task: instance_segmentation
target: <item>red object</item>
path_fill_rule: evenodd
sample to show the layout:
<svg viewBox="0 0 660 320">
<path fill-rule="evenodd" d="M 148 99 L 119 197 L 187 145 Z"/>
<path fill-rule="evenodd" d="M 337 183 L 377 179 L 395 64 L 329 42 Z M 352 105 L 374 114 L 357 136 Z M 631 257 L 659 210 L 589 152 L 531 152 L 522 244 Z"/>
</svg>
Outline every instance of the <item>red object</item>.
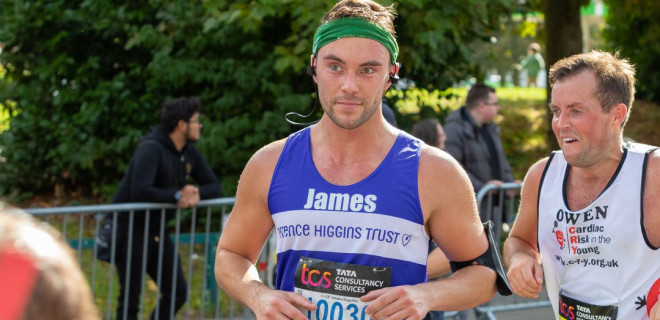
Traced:
<svg viewBox="0 0 660 320">
<path fill-rule="evenodd" d="M 565 248 L 564 247 L 564 235 L 562 231 L 558 230 L 555 231 L 556 238 L 559 244 L 561 249 Z"/>
<path fill-rule="evenodd" d="M 650 315 L 650 312 L 653 306 L 658 302 L 658 298 L 660 295 L 660 278 L 658 278 L 653 285 L 649 291 L 647 295 L 647 314 Z"/>
<path fill-rule="evenodd" d="M 0 253 L 0 302 L 0 319 L 13 320 L 22 319 L 24 311 L 32 295 L 32 292 L 36 282 L 38 273 L 32 258 L 25 254 L 11 250 L 6 250 Z"/>
<path fill-rule="evenodd" d="M 259 261 L 258 263 L 258 267 L 259 271 L 265 271 L 267 267 L 267 266 L 266 262 L 262 261 Z"/>
</svg>

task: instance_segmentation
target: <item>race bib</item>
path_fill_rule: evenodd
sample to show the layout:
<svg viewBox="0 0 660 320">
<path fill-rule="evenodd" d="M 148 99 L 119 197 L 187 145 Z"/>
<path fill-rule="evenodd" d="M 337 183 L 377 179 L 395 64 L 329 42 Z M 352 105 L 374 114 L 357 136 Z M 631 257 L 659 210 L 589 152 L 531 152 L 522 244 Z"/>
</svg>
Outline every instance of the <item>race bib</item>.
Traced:
<svg viewBox="0 0 660 320">
<path fill-rule="evenodd" d="M 371 291 L 390 286 L 391 272 L 390 268 L 359 265 L 335 262 L 306 257 L 301 257 L 295 273 L 294 291 L 308 299 L 318 307 L 315 311 L 304 310 L 308 318 L 314 320 L 340 320 L 344 319 L 359 320 L 367 320 L 370 318 L 364 313 L 368 303 L 360 301 L 360 297 Z"/>
<path fill-rule="evenodd" d="M 559 299 L 559 320 L 617 320 L 618 306 L 603 306 L 595 305 L 577 300 L 569 297 L 560 292 Z"/>
</svg>

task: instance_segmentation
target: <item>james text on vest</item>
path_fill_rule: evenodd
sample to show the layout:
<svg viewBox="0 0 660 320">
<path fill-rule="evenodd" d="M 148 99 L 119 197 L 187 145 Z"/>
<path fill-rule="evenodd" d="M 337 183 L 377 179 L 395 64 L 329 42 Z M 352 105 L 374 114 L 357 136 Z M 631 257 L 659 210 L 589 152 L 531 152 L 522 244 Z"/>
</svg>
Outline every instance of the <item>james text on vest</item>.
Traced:
<svg viewBox="0 0 660 320">
<path fill-rule="evenodd" d="M 368 213 L 375 212 L 377 196 L 373 194 L 362 195 L 358 193 L 354 194 L 342 193 L 334 193 L 316 192 L 315 188 L 310 188 L 308 191 L 307 201 L 304 206 L 304 209 L 327 210 L 335 211 L 370 212 Z"/>
</svg>

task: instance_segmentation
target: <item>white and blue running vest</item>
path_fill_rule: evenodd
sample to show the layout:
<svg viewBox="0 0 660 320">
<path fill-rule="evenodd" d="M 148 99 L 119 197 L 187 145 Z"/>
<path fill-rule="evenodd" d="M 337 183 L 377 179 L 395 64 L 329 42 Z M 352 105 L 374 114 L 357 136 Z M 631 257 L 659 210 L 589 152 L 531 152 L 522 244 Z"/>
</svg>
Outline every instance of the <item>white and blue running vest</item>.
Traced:
<svg viewBox="0 0 660 320">
<path fill-rule="evenodd" d="M 567 319 L 576 316 L 580 319 L 600 319 L 582 310 L 573 310 L 558 302 L 560 294 L 585 303 L 601 306 L 614 306 L 618 308 L 616 320 L 648 319 L 646 307 L 642 302 L 647 300 L 649 291 L 654 283 L 660 280 L 660 251 L 649 243 L 643 224 L 643 198 L 645 174 L 650 149 L 645 145 L 633 144 L 626 146 L 618 168 L 601 194 L 587 207 L 574 211 L 568 208 L 566 194 L 567 179 L 570 167 L 561 152 L 555 152 L 549 159 L 542 177 L 538 197 L 538 243 L 541 255 L 548 295 L 556 316 L 561 315 Z"/>
<path fill-rule="evenodd" d="M 274 232 L 277 242 L 277 273 L 276 288 L 293 292 L 296 267 L 301 256 L 310 257 L 330 261 L 386 268 L 391 268 L 391 286 L 418 284 L 426 281 L 426 266 L 429 242 L 429 237 L 425 230 L 423 217 L 418 194 L 418 167 L 421 150 L 421 141 L 401 131 L 389 153 L 376 170 L 363 180 L 351 185 L 340 186 L 329 183 L 318 172 L 312 159 L 310 129 L 306 128 L 289 136 L 274 171 L 269 191 L 268 204 L 275 226 Z"/>
</svg>

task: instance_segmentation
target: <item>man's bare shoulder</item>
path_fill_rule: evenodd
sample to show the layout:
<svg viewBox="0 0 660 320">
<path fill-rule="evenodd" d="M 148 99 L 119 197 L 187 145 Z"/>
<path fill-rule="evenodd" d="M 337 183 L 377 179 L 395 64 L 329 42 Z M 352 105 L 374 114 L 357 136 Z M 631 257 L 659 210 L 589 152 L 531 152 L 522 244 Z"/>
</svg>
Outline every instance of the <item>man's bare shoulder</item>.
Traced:
<svg viewBox="0 0 660 320">
<path fill-rule="evenodd" d="M 519 206 L 517 217 L 509 235 L 509 239 L 516 238 L 525 242 L 532 248 L 536 249 L 537 229 L 536 231 L 538 208 L 538 195 L 541 179 L 544 171 L 548 163 L 549 158 L 544 158 L 531 165 L 524 179 L 521 194 L 521 200 Z M 507 259 L 511 259 L 509 254 Z"/>
<path fill-rule="evenodd" d="M 419 193 L 420 202 L 429 233 L 448 258 L 453 261 L 463 261 L 474 258 L 485 251 L 488 245 L 479 219 L 474 192 L 467 174 L 453 157 L 447 153 L 434 147 L 425 146 L 421 154 L 418 177 Z"/>
<path fill-rule="evenodd" d="M 420 158 L 420 173 L 429 174 L 436 174 L 441 177 L 447 174 L 456 174 L 456 171 L 461 169 L 460 164 L 448 153 L 438 148 L 425 145 L 422 150 Z"/>
<path fill-rule="evenodd" d="M 255 167 L 264 169 L 269 168 L 275 169 L 274 168 L 281 154 L 283 149 L 286 142 L 286 138 L 284 139 L 278 140 L 270 143 L 264 146 L 254 153 L 250 159 L 247 166 L 250 167 Z"/>
<path fill-rule="evenodd" d="M 539 182 L 548 163 L 550 158 L 546 157 L 539 160 L 535 163 L 531 165 L 525 177 L 525 181 L 534 181 Z"/>
<path fill-rule="evenodd" d="M 656 178 L 660 178 L 660 148 L 650 152 L 649 155 L 647 165 L 647 184 L 651 183 L 660 185 L 660 181 Z M 654 176 L 656 179 L 653 181 Z"/>
<path fill-rule="evenodd" d="M 254 153 L 245 166 L 242 172 L 239 182 L 237 191 L 240 193 L 241 190 L 246 189 L 253 193 L 260 191 L 266 192 L 279 158 L 286 142 L 286 139 L 282 139 L 270 143 L 264 146 Z"/>
<path fill-rule="evenodd" d="M 655 150 L 650 153 L 649 161 L 649 165 L 652 165 L 657 167 L 660 166 L 660 148 Z"/>
<path fill-rule="evenodd" d="M 422 199 L 433 199 L 432 202 L 438 200 L 441 195 L 446 196 L 451 199 L 452 197 L 469 195 L 474 193 L 473 189 L 466 172 L 454 158 L 449 154 L 437 148 L 428 146 L 424 146 L 421 153 L 418 172 L 420 192 Z"/>
</svg>

